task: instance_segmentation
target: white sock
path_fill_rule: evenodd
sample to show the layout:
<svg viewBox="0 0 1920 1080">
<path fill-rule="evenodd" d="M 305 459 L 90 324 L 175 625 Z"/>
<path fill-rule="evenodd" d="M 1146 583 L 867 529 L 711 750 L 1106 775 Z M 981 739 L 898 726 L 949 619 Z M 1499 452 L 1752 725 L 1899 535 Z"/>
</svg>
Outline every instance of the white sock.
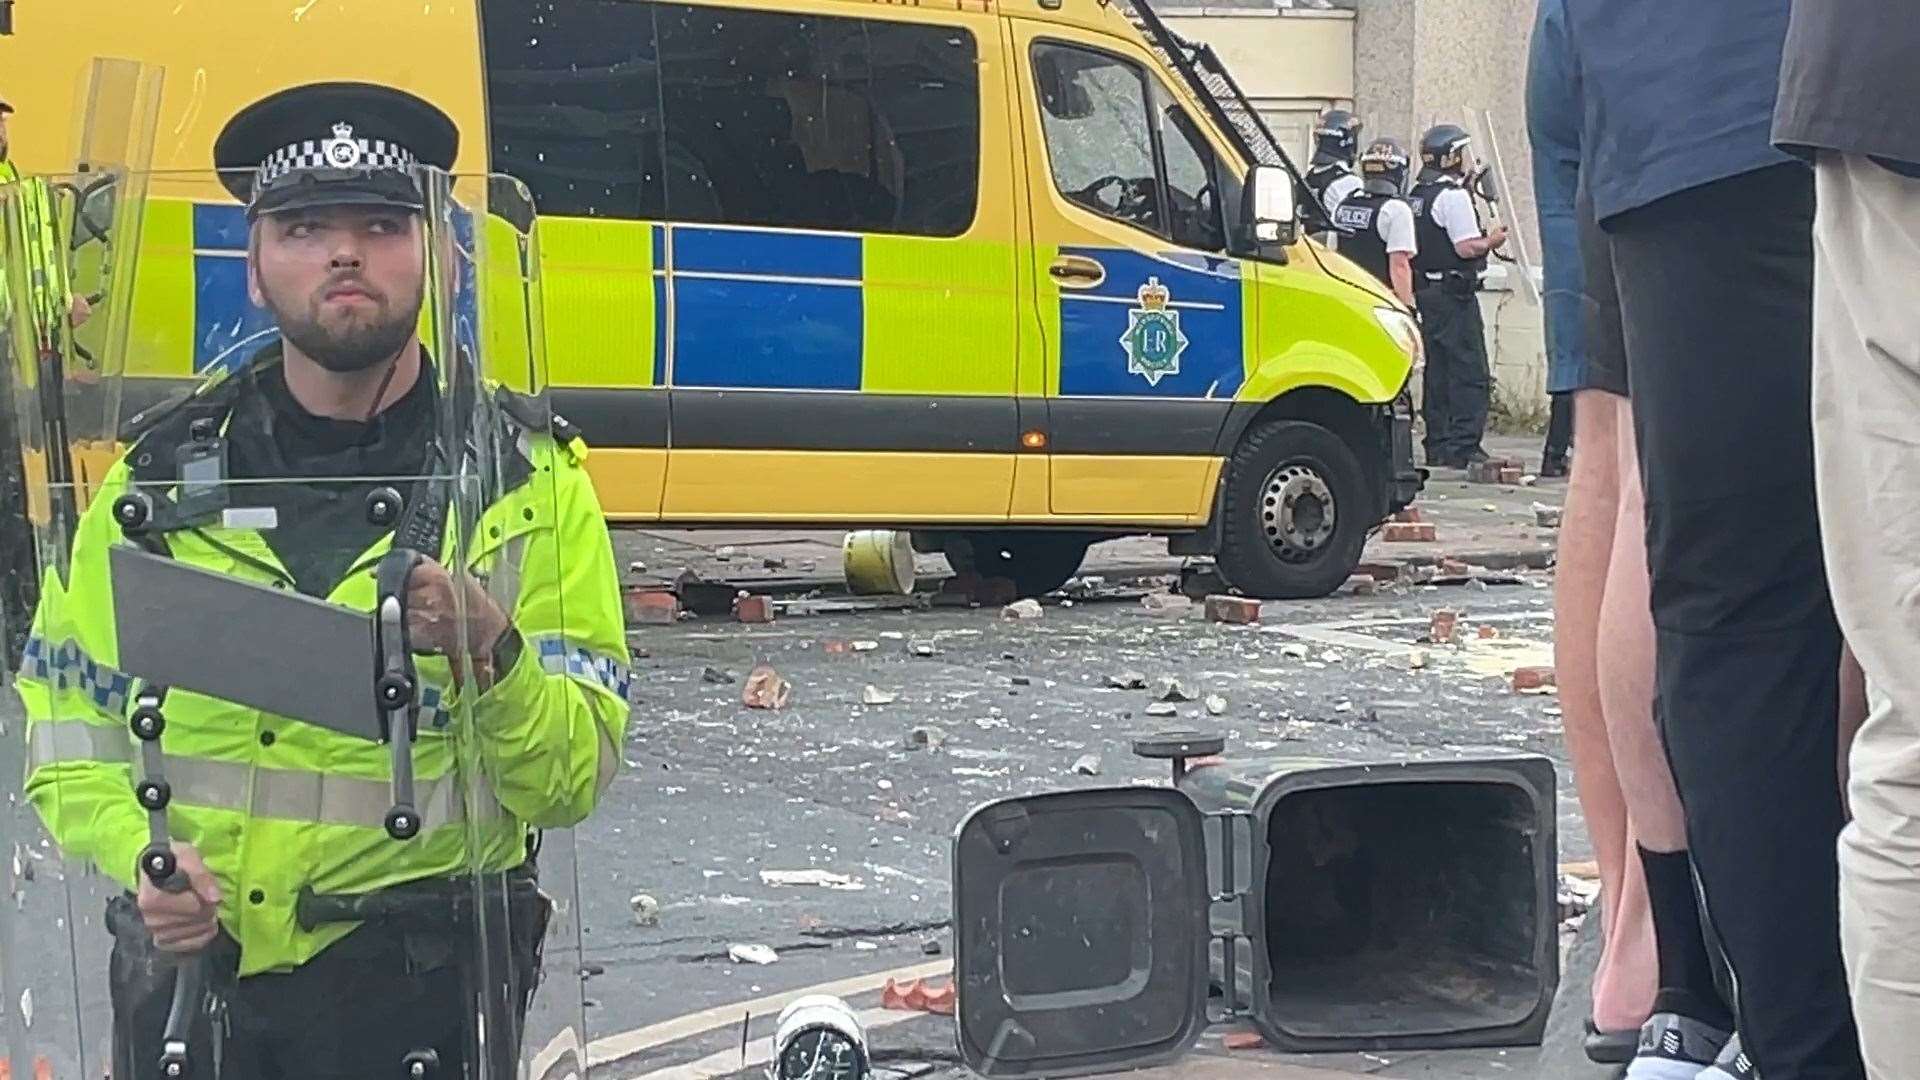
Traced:
<svg viewBox="0 0 1920 1080">
<path fill-rule="evenodd" d="M 1700 1063 L 1656 1057 L 1640 1056 L 1632 1060 L 1625 1075 L 1625 1080 L 1720 1080 L 1702 1072 Z"/>
</svg>

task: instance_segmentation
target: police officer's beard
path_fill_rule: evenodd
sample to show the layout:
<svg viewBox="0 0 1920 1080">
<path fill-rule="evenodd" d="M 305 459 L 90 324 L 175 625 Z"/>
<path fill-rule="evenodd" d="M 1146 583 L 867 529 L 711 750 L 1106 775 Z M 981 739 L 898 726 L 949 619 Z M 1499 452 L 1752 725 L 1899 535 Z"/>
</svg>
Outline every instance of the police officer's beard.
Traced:
<svg viewBox="0 0 1920 1080">
<path fill-rule="evenodd" d="M 387 296 L 376 296 L 373 314 L 324 319 L 322 313 L 324 290 L 310 299 L 303 311 L 282 303 L 269 293 L 265 296 L 267 309 L 275 316 L 281 333 L 290 345 L 328 371 L 341 374 L 362 371 L 395 358 L 417 329 L 425 283 L 406 304 L 395 306 Z"/>
</svg>

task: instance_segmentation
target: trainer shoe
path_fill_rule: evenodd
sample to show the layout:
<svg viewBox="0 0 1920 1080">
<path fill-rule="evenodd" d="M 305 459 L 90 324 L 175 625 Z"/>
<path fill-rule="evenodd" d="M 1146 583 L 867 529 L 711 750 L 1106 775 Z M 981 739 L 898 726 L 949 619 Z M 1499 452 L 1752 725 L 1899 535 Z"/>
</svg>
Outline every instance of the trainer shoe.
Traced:
<svg viewBox="0 0 1920 1080">
<path fill-rule="evenodd" d="M 1712 1066 L 1730 1038 L 1729 1034 L 1692 1018 L 1669 1012 L 1655 1013 L 1641 1029 L 1637 1051 L 1626 1072 L 1626 1080 L 1701 1080 L 1704 1069 Z"/>
</svg>

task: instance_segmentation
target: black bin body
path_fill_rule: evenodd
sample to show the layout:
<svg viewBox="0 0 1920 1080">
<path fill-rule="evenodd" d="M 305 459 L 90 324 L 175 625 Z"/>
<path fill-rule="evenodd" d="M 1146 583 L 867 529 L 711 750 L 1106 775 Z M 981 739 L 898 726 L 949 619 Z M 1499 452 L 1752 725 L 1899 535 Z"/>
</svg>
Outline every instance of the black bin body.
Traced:
<svg viewBox="0 0 1920 1080">
<path fill-rule="evenodd" d="M 1242 904 L 1234 984 L 1267 1042 L 1288 1052 L 1538 1044 L 1559 979 L 1555 781 L 1552 762 L 1535 755 L 1368 763 L 1309 759 L 1228 759 L 1186 772 L 1177 785 L 1202 811 L 1247 814 L 1251 827 L 1250 893 Z M 1223 950 L 1214 949 L 1215 986 L 1226 984 Z"/>
</svg>

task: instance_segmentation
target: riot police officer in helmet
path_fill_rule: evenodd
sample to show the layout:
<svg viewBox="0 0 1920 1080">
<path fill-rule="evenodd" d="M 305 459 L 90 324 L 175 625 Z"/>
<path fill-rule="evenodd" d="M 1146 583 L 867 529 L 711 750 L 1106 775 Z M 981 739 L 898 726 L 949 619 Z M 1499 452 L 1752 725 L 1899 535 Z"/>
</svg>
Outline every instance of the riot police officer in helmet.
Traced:
<svg viewBox="0 0 1920 1080">
<path fill-rule="evenodd" d="M 1362 184 L 1354 169 L 1363 125 L 1354 114 L 1345 109 L 1327 109 L 1320 114 L 1313 133 L 1315 145 L 1312 161 L 1303 179 L 1330 218 L 1344 200 L 1361 189 Z"/>
<path fill-rule="evenodd" d="M 1412 264 L 1418 245 L 1414 213 L 1402 194 L 1409 166 L 1409 157 L 1397 141 L 1385 137 L 1372 142 L 1358 161 L 1363 190 L 1346 198 L 1334 211 L 1334 220 L 1342 238 L 1340 251 L 1393 289 L 1395 296 L 1410 308 L 1416 306 Z"/>
<path fill-rule="evenodd" d="M 1490 398 L 1491 378 L 1483 323 L 1477 297 L 1488 255 L 1504 245 L 1507 233 L 1501 224 L 1483 230 L 1471 191 L 1480 171 L 1470 152 L 1470 135 L 1458 125 L 1442 124 L 1429 129 L 1420 141 L 1422 168 L 1408 197 L 1416 222 L 1418 250 L 1413 263 L 1416 296 L 1421 312 L 1426 361 L 1423 409 L 1426 425 L 1426 456 L 1429 463 L 1459 468 L 1487 458 L 1482 445 Z"/>
</svg>

